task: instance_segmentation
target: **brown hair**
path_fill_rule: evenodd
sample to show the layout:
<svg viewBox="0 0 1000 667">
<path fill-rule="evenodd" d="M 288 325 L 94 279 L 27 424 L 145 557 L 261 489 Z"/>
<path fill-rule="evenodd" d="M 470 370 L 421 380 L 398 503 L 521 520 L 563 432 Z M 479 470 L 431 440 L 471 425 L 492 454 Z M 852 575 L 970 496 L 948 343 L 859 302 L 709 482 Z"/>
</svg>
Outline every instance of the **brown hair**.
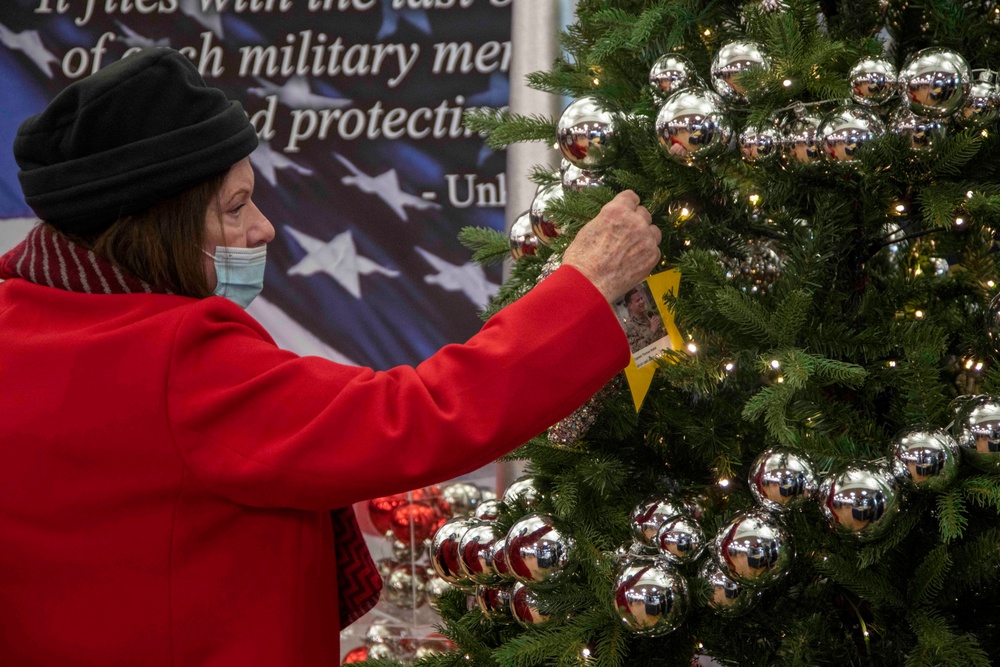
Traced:
<svg viewBox="0 0 1000 667">
<path fill-rule="evenodd" d="M 208 178 L 197 185 L 173 197 L 161 201 L 138 213 L 121 217 L 109 227 L 91 236 L 80 236 L 65 233 L 71 240 L 90 249 L 155 287 L 179 295 L 201 298 L 212 294 L 205 272 L 202 248 L 204 242 L 206 214 L 213 203 L 218 207 L 218 196 L 228 170 Z"/>
</svg>

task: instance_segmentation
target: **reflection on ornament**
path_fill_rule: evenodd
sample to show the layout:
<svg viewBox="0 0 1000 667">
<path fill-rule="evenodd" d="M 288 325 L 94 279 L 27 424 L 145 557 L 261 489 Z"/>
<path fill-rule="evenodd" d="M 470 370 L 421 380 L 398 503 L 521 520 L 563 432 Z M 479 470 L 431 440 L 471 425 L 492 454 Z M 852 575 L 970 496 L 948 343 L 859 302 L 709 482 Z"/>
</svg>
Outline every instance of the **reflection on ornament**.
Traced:
<svg viewBox="0 0 1000 667">
<path fill-rule="evenodd" d="M 497 574 L 493 566 L 493 547 L 497 537 L 495 533 L 495 525 L 491 522 L 484 523 L 470 527 L 459 540 L 459 562 L 460 568 L 465 577 L 476 583 L 483 584 L 489 584 L 495 582 L 497 578 Z"/>
<path fill-rule="evenodd" d="M 759 456 L 750 468 L 749 485 L 754 497 L 765 509 L 776 510 L 783 510 L 804 500 L 813 499 L 818 491 L 819 485 L 811 463 L 804 455 L 789 450 L 768 449 Z"/>
<path fill-rule="evenodd" d="M 792 550 L 787 533 L 773 517 L 759 510 L 738 516 L 719 532 L 714 542 L 714 551 L 719 566 L 728 576 L 739 583 L 753 587 L 767 585 L 787 574 L 792 561 Z"/>
<path fill-rule="evenodd" d="M 703 88 L 690 88 L 678 92 L 670 97 L 659 110 L 655 125 L 661 147 L 674 159 L 687 165 L 724 151 L 732 135 L 732 127 L 721 97 Z"/>
<path fill-rule="evenodd" d="M 861 60 L 850 71 L 848 77 L 851 88 L 851 97 L 860 104 L 868 106 L 875 106 L 883 104 L 893 97 L 898 90 L 896 69 L 893 64 L 884 58 L 869 57 Z"/>
<path fill-rule="evenodd" d="M 651 68 L 649 75 L 649 83 L 656 97 L 662 101 L 671 94 L 694 83 L 697 79 L 694 65 L 685 57 L 678 54 L 667 54 L 660 57 Z"/>
<path fill-rule="evenodd" d="M 432 566 L 439 576 L 447 582 L 454 585 L 464 582 L 464 574 L 461 569 L 459 551 L 459 544 L 466 531 L 480 523 L 476 518 L 467 516 L 460 516 L 448 520 L 439 527 L 432 539 L 430 559 Z"/>
<path fill-rule="evenodd" d="M 550 275 L 561 266 L 562 255 L 557 253 L 556 253 L 549 256 L 549 257 L 543 265 L 535 284 L 539 283 Z"/>
<path fill-rule="evenodd" d="M 503 587 L 494 587 L 479 585 L 476 591 L 476 600 L 478 605 L 484 616 L 491 619 L 496 619 L 501 618 L 510 613 L 511 596 L 510 589 Z"/>
<path fill-rule="evenodd" d="M 714 89 L 725 98 L 746 101 L 747 97 L 747 89 L 738 82 L 738 75 L 753 67 L 757 67 L 767 71 L 770 67 L 770 61 L 759 44 L 747 41 L 737 41 L 725 45 L 716 53 L 711 66 L 711 82 Z"/>
<path fill-rule="evenodd" d="M 666 521 L 660 528 L 656 535 L 655 542 L 660 554 L 672 563 L 681 564 L 693 562 L 700 554 L 704 546 L 704 536 L 701 528 L 692 518 L 684 516 L 676 516 Z"/>
<path fill-rule="evenodd" d="M 897 478 L 902 478 L 921 489 L 940 490 L 947 486 L 957 475 L 959 448 L 957 443 L 945 430 L 922 427 L 913 427 L 898 434 L 894 440 L 893 457 L 897 467 Z"/>
<path fill-rule="evenodd" d="M 594 172 L 582 169 L 564 158 L 561 161 L 560 171 L 561 181 L 564 190 L 576 192 L 581 192 L 588 188 L 603 185 L 603 178 Z"/>
<path fill-rule="evenodd" d="M 777 157 L 780 145 L 780 139 L 777 129 L 772 126 L 747 126 L 740 135 L 739 142 L 741 153 L 745 161 L 751 164 L 756 164 L 768 162 L 773 158 Z"/>
<path fill-rule="evenodd" d="M 909 147 L 915 151 L 926 151 L 930 149 L 946 135 L 946 127 L 944 121 L 938 118 L 921 117 L 915 114 L 906 107 L 900 107 L 892 116 L 889 121 L 888 132 L 909 138 Z"/>
<path fill-rule="evenodd" d="M 883 534 L 898 510 L 898 497 L 895 480 L 890 474 L 878 468 L 870 467 L 853 467 L 824 481 L 821 491 L 822 509 L 829 522 L 841 532 L 863 539 L 873 539 Z"/>
<path fill-rule="evenodd" d="M 967 61 L 957 52 L 941 47 L 930 47 L 916 52 L 907 59 L 900 71 L 899 82 L 909 108 L 918 115 L 941 118 L 950 115 L 959 109 L 970 91 L 972 81 L 971 70 Z"/>
<path fill-rule="evenodd" d="M 506 535 L 501 535 L 496 539 L 491 549 L 492 567 L 499 577 L 506 579 L 513 578 L 507 558 L 507 548 Z"/>
<path fill-rule="evenodd" d="M 419 608 L 426 602 L 425 591 L 427 580 L 426 570 L 423 566 L 414 564 L 406 564 L 398 567 L 391 573 L 384 586 L 383 594 L 390 603 L 401 608 Z"/>
<path fill-rule="evenodd" d="M 654 498 L 638 506 L 633 512 L 631 520 L 631 525 L 633 536 L 638 544 L 642 545 L 647 552 L 653 552 L 657 548 L 656 537 L 661 527 L 669 520 L 684 515 L 682 506 L 674 503 L 664 498 Z"/>
<path fill-rule="evenodd" d="M 474 512 L 474 516 L 478 519 L 485 521 L 494 521 L 499 517 L 500 507 L 500 501 L 494 497 L 493 499 L 485 500 L 478 505 Z"/>
<path fill-rule="evenodd" d="M 688 602 L 687 588 L 684 579 L 674 572 L 664 559 L 639 556 L 626 563 L 620 571 L 615 583 L 614 595 L 616 610 L 626 627 L 638 635 L 650 637 L 662 636 L 676 629 L 684 618 Z"/>
<path fill-rule="evenodd" d="M 512 258 L 515 260 L 527 255 L 535 255 L 540 242 L 538 238 L 533 231 L 529 211 L 525 211 L 515 220 L 510 229 L 509 234 L 509 245 Z"/>
<path fill-rule="evenodd" d="M 541 605 L 536 594 L 525 584 L 519 582 L 514 584 L 510 594 L 510 608 L 513 616 L 518 623 L 526 628 L 548 621 L 551 616 Z"/>
<path fill-rule="evenodd" d="M 956 121 L 964 127 L 980 129 L 988 126 L 995 122 L 1000 114 L 1000 86 L 997 81 L 997 75 L 994 71 L 985 70 L 979 74 L 978 78 L 971 86 L 970 91 L 965 101 L 955 114 Z"/>
<path fill-rule="evenodd" d="M 985 395 L 976 397 L 963 406 L 957 417 L 956 423 L 959 428 L 958 442 L 962 447 L 996 459 L 1000 459 L 1000 401 L 991 396 Z"/>
<path fill-rule="evenodd" d="M 538 491 L 534 477 L 530 475 L 525 475 L 517 479 L 508 486 L 504 492 L 502 499 L 505 505 L 510 506 L 519 504 L 529 508 L 535 507 L 541 499 L 541 493 Z"/>
<path fill-rule="evenodd" d="M 441 500 L 450 508 L 451 514 L 455 516 L 473 513 L 483 497 L 479 488 L 472 484 L 465 482 L 455 482 L 442 487 L 441 492 Z"/>
<path fill-rule="evenodd" d="M 530 219 L 533 232 L 540 242 L 549 246 L 560 234 L 555 221 L 548 212 L 549 205 L 555 200 L 561 199 L 564 195 L 562 184 L 554 184 L 540 187 L 537 191 L 529 210 Z"/>
<path fill-rule="evenodd" d="M 715 612 L 724 616 L 734 616 L 742 614 L 750 608 L 760 596 L 759 591 L 744 586 L 731 579 L 719 566 L 713 558 L 707 558 L 699 568 L 698 579 L 707 583 L 710 589 L 710 595 L 707 601 L 710 608 Z"/>
<path fill-rule="evenodd" d="M 788 125 L 782 134 L 781 145 L 783 158 L 786 164 L 799 164 L 812 165 L 821 163 L 825 156 L 822 139 L 819 130 L 821 123 L 821 118 L 806 114 L 800 114 Z"/>
<path fill-rule="evenodd" d="M 823 140 L 828 157 L 835 162 L 849 162 L 857 159 L 859 150 L 868 145 L 875 139 L 883 135 L 885 130 L 881 121 L 866 108 L 854 105 L 846 105 L 837 108 L 828 115 L 820 126 L 819 133 Z"/>
<path fill-rule="evenodd" d="M 609 166 L 615 159 L 619 151 L 613 115 L 605 109 L 603 103 L 595 97 L 585 97 L 571 103 L 563 112 L 557 124 L 557 141 L 564 158 L 583 170 Z"/>
<path fill-rule="evenodd" d="M 565 573 L 575 548 L 575 542 L 558 520 L 548 514 L 534 513 L 524 517 L 513 524 L 507 534 L 506 539 L 507 564 L 511 573 L 516 579 L 525 583 L 541 583 L 555 581 Z"/>
</svg>

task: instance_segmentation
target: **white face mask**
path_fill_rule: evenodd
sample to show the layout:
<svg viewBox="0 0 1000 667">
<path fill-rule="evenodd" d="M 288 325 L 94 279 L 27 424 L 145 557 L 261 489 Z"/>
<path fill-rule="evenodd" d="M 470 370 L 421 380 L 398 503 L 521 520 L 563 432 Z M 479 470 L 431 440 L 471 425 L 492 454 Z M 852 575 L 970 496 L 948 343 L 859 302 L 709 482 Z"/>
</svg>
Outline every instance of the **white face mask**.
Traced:
<svg viewBox="0 0 1000 667">
<path fill-rule="evenodd" d="M 214 255 L 202 250 L 209 257 L 213 258 L 217 280 L 217 284 L 214 294 L 229 299 L 245 309 L 262 290 L 266 263 L 266 245 L 255 248 L 243 248 L 216 246 Z"/>
</svg>

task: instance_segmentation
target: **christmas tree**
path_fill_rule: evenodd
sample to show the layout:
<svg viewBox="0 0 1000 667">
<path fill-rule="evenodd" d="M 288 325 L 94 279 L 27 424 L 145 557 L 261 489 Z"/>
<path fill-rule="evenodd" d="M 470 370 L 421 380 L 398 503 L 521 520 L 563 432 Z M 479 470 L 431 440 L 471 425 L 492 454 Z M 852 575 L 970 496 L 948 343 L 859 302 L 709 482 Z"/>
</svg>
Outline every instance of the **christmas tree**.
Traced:
<svg viewBox="0 0 1000 667">
<path fill-rule="evenodd" d="M 565 57 L 529 78 L 532 87 L 574 99 L 559 119 L 480 111 L 467 121 L 496 147 L 522 141 L 557 143 L 565 160 L 559 173 L 542 166 L 525 175 L 540 186 L 534 205 L 507 234 L 467 229 L 463 238 L 484 263 L 512 253 L 517 261 L 487 316 L 544 280 L 576 230 L 623 188 L 637 191 L 663 233 L 663 269 L 680 283 L 647 282 L 656 306 L 649 321 L 664 320 L 660 345 L 633 347 L 634 365 L 577 413 L 514 452 L 531 472 L 481 515 L 452 519 L 437 530 L 430 555 L 438 575 L 455 587 L 436 601 L 455 651 L 421 659 L 420 665 L 527 667 L 533 665 L 1000 665 L 1000 385 L 1000 273 L 993 229 L 1000 223 L 999 91 L 993 67 L 1000 67 L 1000 9 L 993 1 L 805 0 L 580 0 L 576 20 L 561 36 Z"/>
</svg>

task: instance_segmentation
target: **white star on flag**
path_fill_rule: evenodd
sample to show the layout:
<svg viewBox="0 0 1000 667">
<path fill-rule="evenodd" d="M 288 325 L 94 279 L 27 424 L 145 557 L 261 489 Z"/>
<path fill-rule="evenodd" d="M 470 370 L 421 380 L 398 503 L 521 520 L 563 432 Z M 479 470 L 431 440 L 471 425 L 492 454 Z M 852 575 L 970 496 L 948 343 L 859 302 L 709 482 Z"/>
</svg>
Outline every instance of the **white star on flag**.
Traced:
<svg viewBox="0 0 1000 667">
<path fill-rule="evenodd" d="M 180 7 L 181 12 L 189 16 L 198 23 L 212 32 L 220 39 L 224 39 L 224 33 L 221 16 L 218 12 L 211 10 L 202 11 L 202 6 L 204 3 L 200 0 L 182 0 Z"/>
<path fill-rule="evenodd" d="M 370 176 L 362 172 L 349 161 L 338 153 L 332 154 L 355 175 L 342 177 L 341 182 L 346 185 L 352 185 L 366 193 L 375 194 L 381 199 L 404 221 L 408 221 L 408 216 L 404 208 L 408 206 L 421 210 L 431 208 L 439 209 L 440 205 L 417 196 L 403 192 L 395 169 L 391 169 L 377 176 Z"/>
<path fill-rule="evenodd" d="M 60 62 L 58 58 L 45 47 L 37 30 L 27 30 L 16 33 L 0 23 L 0 42 L 12 50 L 22 51 L 40 69 L 51 79 L 53 75 L 51 64 Z"/>
<path fill-rule="evenodd" d="M 250 155 L 251 164 L 258 170 L 263 178 L 274 188 L 277 184 L 277 170 L 290 168 L 305 176 L 311 176 L 313 171 L 298 164 L 289 159 L 282 153 L 271 148 L 269 141 L 261 140 L 256 148 Z"/>
<path fill-rule="evenodd" d="M 125 35 L 119 36 L 119 40 L 128 46 L 141 48 L 166 47 L 170 46 L 170 38 L 156 39 L 149 38 L 140 34 L 129 28 L 120 21 L 114 20 Z"/>
<path fill-rule="evenodd" d="M 308 276 L 318 273 L 326 273 L 332 277 L 356 299 L 361 299 L 360 274 L 369 275 L 375 273 L 380 273 L 389 277 L 399 276 L 399 271 L 388 269 L 363 256 L 358 255 L 352 234 L 349 230 L 338 235 L 328 242 L 324 242 L 286 225 L 282 228 L 287 230 L 296 241 L 307 253 L 299 262 L 288 270 L 288 274 Z"/>
<path fill-rule="evenodd" d="M 295 76 L 290 78 L 281 86 L 259 77 L 254 77 L 262 86 L 258 88 L 248 88 L 246 92 L 264 98 L 275 94 L 279 102 L 293 109 L 336 109 L 351 105 L 353 100 L 342 98 L 333 98 L 312 93 L 308 80 L 301 76 Z"/>
<path fill-rule="evenodd" d="M 473 263 L 468 263 L 461 265 L 452 264 L 417 246 L 415 250 L 439 272 L 425 276 L 424 280 L 429 284 L 436 284 L 448 291 L 462 291 L 477 306 L 482 308 L 487 305 L 491 297 L 497 293 L 499 286 L 487 280 L 484 270 L 480 265 Z"/>
</svg>

